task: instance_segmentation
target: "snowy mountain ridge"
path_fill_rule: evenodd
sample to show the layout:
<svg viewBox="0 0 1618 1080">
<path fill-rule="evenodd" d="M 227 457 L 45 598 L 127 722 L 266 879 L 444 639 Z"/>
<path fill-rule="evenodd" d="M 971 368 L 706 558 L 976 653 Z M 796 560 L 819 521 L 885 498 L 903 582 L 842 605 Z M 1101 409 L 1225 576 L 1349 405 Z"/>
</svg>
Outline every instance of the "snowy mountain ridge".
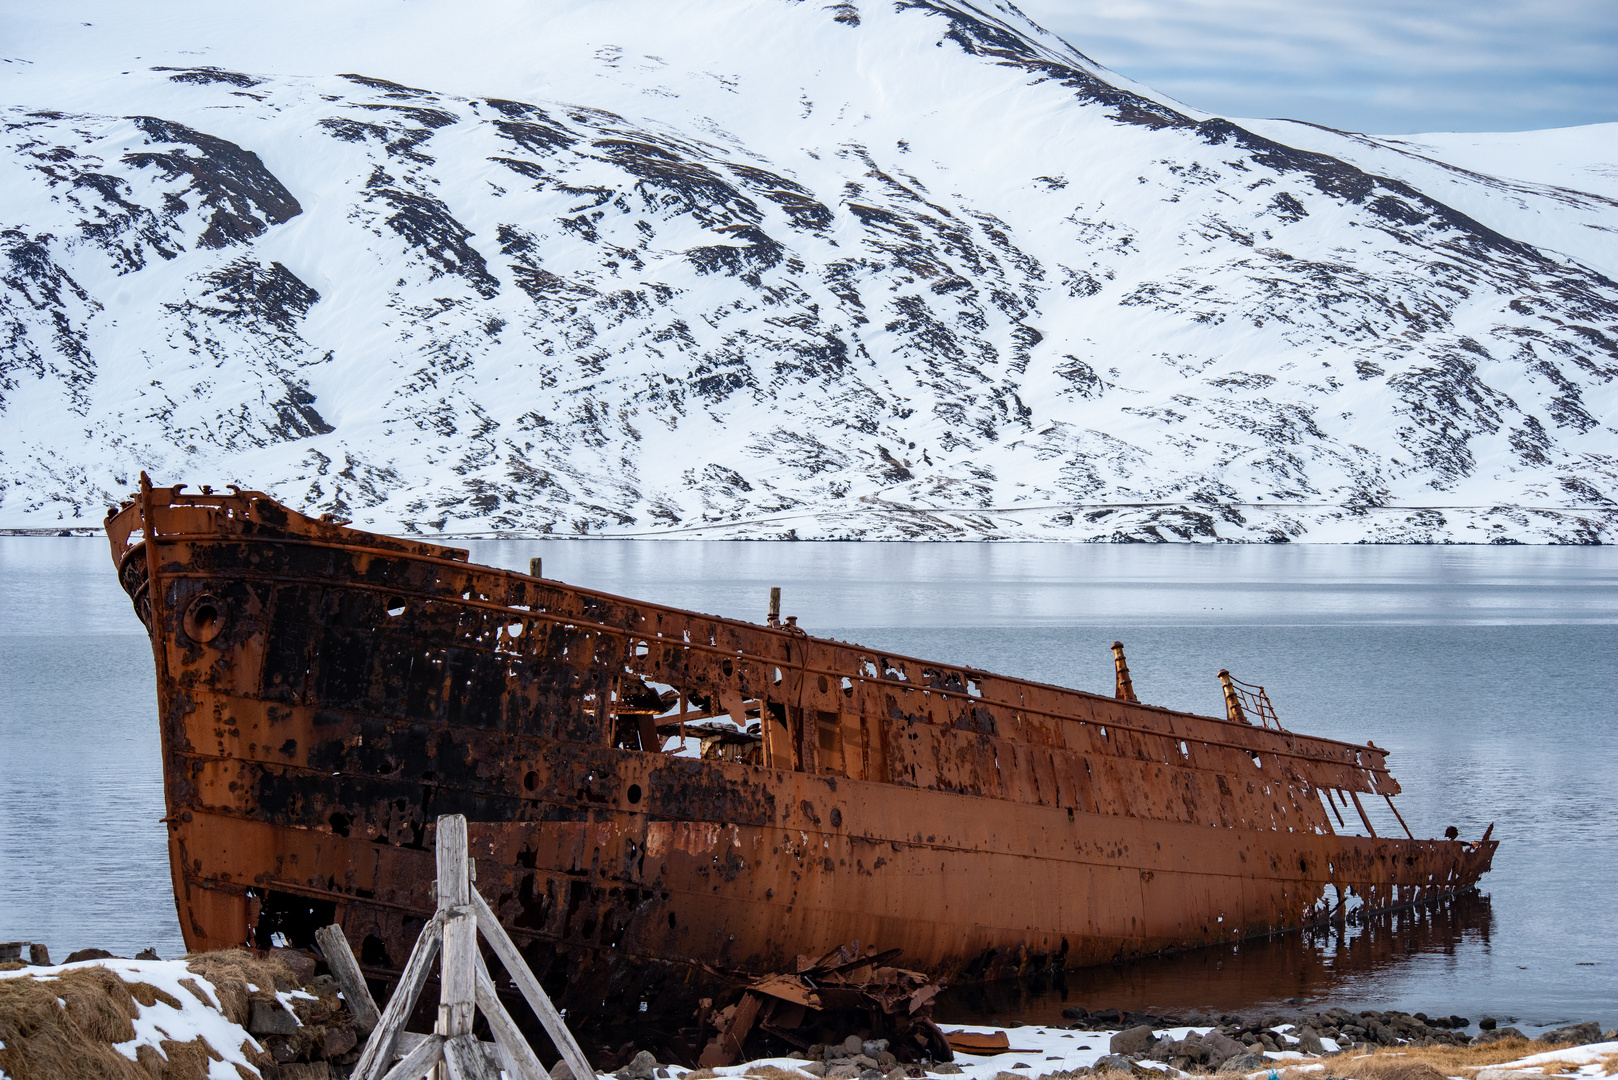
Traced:
<svg viewBox="0 0 1618 1080">
<path fill-rule="evenodd" d="M 94 526 L 146 467 L 159 482 L 234 482 L 386 532 L 801 538 L 1612 542 L 1617 538 L 1618 196 L 1497 175 L 1444 161 L 1444 146 L 1209 116 L 1127 83 L 1001 6 L 926 1 L 821 5 L 755 0 L 703 4 L 489 6 L 478 38 L 448 4 L 295 6 L 285 27 L 256 32 L 240 16 L 176 4 L 138 22 L 113 4 L 85 4 L 18 29 L 0 71 L 0 333 L 0 528 Z M 1615 177 L 1612 124 L 1559 135 L 1563 156 Z"/>
</svg>

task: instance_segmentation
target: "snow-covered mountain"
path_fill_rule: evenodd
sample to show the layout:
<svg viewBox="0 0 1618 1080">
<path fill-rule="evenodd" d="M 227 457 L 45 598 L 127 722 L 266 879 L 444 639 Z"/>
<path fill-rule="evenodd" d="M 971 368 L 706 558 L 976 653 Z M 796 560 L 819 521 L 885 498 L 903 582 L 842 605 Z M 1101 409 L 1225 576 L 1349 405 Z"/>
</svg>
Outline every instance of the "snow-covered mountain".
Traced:
<svg viewBox="0 0 1618 1080">
<path fill-rule="evenodd" d="M 238 483 L 384 531 L 770 537 L 1613 542 L 1618 536 L 1618 125 L 1519 136 L 1368 138 L 1285 121 L 1238 122 L 1195 111 L 1104 70 L 1003 4 L 758 0 L 470 5 L 438 0 L 242 6 L 94 2 L 9 12 L 0 41 L 0 527 L 93 526 L 147 468 L 159 482 Z"/>
</svg>

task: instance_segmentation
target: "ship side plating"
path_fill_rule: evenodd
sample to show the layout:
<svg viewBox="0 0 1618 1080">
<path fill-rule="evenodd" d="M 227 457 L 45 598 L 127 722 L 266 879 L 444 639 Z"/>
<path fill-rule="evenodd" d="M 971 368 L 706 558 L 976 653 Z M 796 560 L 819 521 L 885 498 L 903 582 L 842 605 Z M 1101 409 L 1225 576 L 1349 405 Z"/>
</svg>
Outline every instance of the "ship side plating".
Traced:
<svg viewBox="0 0 1618 1080">
<path fill-rule="evenodd" d="M 140 499 L 109 515 L 108 531 L 121 580 L 151 634 L 157 672 L 172 874 L 188 948 L 308 941 L 321 924 L 339 921 L 372 975 L 396 972 L 433 907 L 432 824 L 440 813 L 467 816 L 481 889 L 561 1004 L 678 1010 L 718 978 L 775 971 L 854 939 L 903 950 L 905 966 L 957 981 L 1126 959 L 1424 902 L 1474 884 L 1489 867 L 1496 843 L 1338 836 L 1330 815 L 1364 797 L 1398 794 L 1382 750 L 1170 710 L 817 639 L 799 630 L 716 618 L 469 563 L 461 549 L 373 535 L 297 514 L 258 492 L 143 487 Z M 738 726 L 703 759 L 663 752 L 679 735 L 721 718 Z"/>
</svg>

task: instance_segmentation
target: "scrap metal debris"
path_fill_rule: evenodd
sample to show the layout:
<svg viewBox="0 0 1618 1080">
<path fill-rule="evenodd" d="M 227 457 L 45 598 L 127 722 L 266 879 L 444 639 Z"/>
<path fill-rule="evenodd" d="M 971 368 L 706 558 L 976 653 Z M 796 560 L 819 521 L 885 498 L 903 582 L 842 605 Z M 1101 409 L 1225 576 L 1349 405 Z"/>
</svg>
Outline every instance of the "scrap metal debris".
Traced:
<svg viewBox="0 0 1618 1080">
<path fill-rule="evenodd" d="M 944 987 L 924 974 L 893 965 L 901 949 L 861 951 L 858 941 L 813 960 L 800 955 L 796 973 L 766 975 L 745 985 L 737 1001 L 718 1009 L 706 998 L 697 1015 L 700 1032 L 715 1032 L 702 1051 L 698 1064 L 714 1069 L 745 1059 L 750 1036 L 763 1043 L 773 1039 L 799 1050 L 809 1050 L 816 1042 L 839 1041 L 841 1032 L 857 1031 L 866 1040 L 885 1040 L 883 1047 L 899 1061 L 953 1061 L 950 1043 L 931 1018 L 933 1001 Z"/>
</svg>

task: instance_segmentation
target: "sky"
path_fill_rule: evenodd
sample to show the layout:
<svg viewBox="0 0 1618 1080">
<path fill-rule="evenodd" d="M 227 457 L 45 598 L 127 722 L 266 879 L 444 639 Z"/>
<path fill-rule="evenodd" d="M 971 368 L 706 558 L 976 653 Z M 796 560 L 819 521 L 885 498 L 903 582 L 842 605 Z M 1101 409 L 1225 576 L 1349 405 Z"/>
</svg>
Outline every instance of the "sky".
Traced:
<svg viewBox="0 0 1618 1080">
<path fill-rule="evenodd" d="M 1097 62 L 1195 107 L 1233 117 L 1290 118 L 1373 135 L 1452 131 L 1513 131 L 1618 121 L 1618 3 L 1613 0 L 1015 0 L 1023 12 Z"/>
</svg>

